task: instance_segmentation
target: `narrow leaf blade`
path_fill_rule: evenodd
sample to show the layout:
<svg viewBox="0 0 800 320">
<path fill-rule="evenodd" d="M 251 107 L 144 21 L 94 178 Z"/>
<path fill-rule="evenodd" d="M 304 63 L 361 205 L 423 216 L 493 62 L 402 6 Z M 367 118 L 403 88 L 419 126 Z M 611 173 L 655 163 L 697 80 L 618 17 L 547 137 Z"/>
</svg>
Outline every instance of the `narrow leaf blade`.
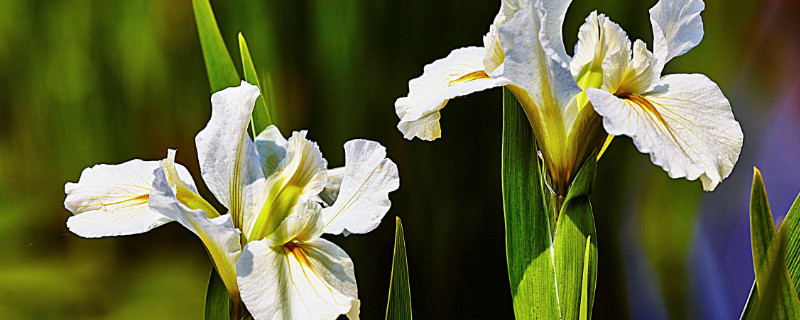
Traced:
<svg viewBox="0 0 800 320">
<path fill-rule="evenodd" d="M 587 319 L 591 317 L 597 274 L 597 261 L 598 257 L 596 239 L 596 232 L 592 209 L 589 199 L 594 184 L 596 165 L 596 155 L 592 155 L 586 161 L 571 184 L 558 218 L 556 229 L 556 237 L 554 243 L 554 257 L 557 280 L 558 295 L 562 319 L 579 319 L 581 310 L 583 281 L 587 281 L 586 306 Z M 582 276 L 586 267 L 586 277 Z M 587 241 L 589 243 L 587 260 Z"/>
<path fill-rule="evenodd" d="M 509 90 L 504 88 L 503 93 L 502 186 L 505 223 L 507 264 L 514 310 L 516 319 L 560 319 L 557 302 L 555 274 L 551 253 L 554 224 L 551 219 L 552 215 L 548 213 L 543 184 L 542 166 L 538 158 L 534 135 L 527 118 L 515 97 Z"/>
<path fill-rule="evenodd" d="M 230 320 L 230 305 L 228 293 L 223 282 L 219 276 L 215 268 L 212 268 L 207 289 L 204 320 Z"/>
<path fill-rule="evenodd" d="M 212 9 L 209 0 L 193 0 L 192 2 L 198 34 L 200 41 L 211 91 L 216 92 L 228 87 L 238 86 L 240 82 L 240 78 L 225 44 L 219 29 Z"/>
<path fill-rule="evenodd" d="M 244 37 L 240 32 L 238 38 L 244 76 L 246 81 L 257 86 L 261 94 L 255 103 L 255 107 L 253 111 L 251 120 L 253 132 L 253 136 L 256 136 L 270 125 L 272 124 L 272 121 L 266 101 L 265 96 L 265 92 L 260 82 L 248 47 Z"/>
<path fill-rule="evenodd" d="M 591 251 L 591 235 L 586 242 L 586 247 L 584 255 L 583 269 L 581 291 L 580 320 L 590 320 L 589 291 L 590 293 L 589 286 L 590 286 L 589 275 Z"/>
<path fill-rule="evenodd" d="M 412 320 L 412 315 L 410 288 L 406 252 L 403 229 L 400 217 L 396 217 L 396 235 L 395 240 L 394 253 L 386 315 L 386 320 Z"/>
</svg>

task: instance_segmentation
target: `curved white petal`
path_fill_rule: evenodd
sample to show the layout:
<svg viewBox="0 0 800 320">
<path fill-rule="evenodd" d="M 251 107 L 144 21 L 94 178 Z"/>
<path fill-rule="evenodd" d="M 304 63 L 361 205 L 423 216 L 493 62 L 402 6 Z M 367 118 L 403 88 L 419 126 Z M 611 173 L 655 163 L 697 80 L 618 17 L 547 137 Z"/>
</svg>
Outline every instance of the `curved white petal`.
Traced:
<svg viewBox="0 0 800 320">
<path fill-rule="evenodd" d="M 170 181 L 166 167 L 158 167 L 154 172 L 153 188 L 150 193 L 149 205 L 150 209 L 178 222 L 199 237 L 210 255 L 216 268 L 229 290 L 236 290 L 235 271 L 235 262 L 241 252 L 240 231 L 235 228 L 230 215 L 222 215 L 210 220 L 202 210 L 192 210 L 178 200 L 169 185 L 174 185 L 175 181 Z"/>
<path fill-rule="evenodd" d="M 569 103 L 581 90 L 575 81 L 564 61 L 562 61 L 551 47 L 551 40 L 542 27 L 543 21 L 547 21 L 546 12 L 540 7 L 525 3 L 518 13 L 510 20 L 499 28 L 500 39 L 505 55 L 503 71 L 499 76 L 503 77 L 525 90 L 530 96 L 537 108 L 557 108 L 563 114 Z M 571 124 L 565 123 L 566 128 L 570 128 Z"/>
<path fill-rule="evenodd" d="M 294 132 L 288 141 L 286 154 L 279 164 L 274 173 L 267 178 L 265 188 L 266 194 L 262 194 L 263 205 L 259 204 L 253 215 L 245 217 L 245 232 L 250 240 L 259 239 L 270 234 L 292 212 L 295 205 L 309 199 L 314 199 L 325 188 L 327 177 L 327 162 L 323 157 L 316 143 L 306 139 L 307 131 Z"/>
<path fill-rule="evenodd" d="M 570 63 L 570 57 L 567 55 L 563 41 L 563 23 L 568 8 L 571 3 L 571 0 L 542 0 L 542 7 L 546 13 L 543 28 L 547 38 L 549 38 L 550 46 L 564 64 Z"/>
<path fill-rule="evenodd" d="M 340 191 L 342 180 L 345 174 L 345 167 L 337 167 L 339 168 L 327 169 L 327 181 L 324 189 L 319 195 L 320 199 L 328 206 L 330 206 L 334 203 L 337 198 Z"/>
<path fill-rule="evenodd" d="M 247 129 L 255 101 L 260 94 L 257 87 L 242 81 L 241 86 L 228 88 L 212 94 L 212 114 L 207 126 L 196 135 L 196 142 L 201 173 L 205 182 L 209 189 L 221 203 L 228 208 L 236 225 L 241 225 L 243 216 L 254 206 L 254 199 L 249 195 L 245 187 L 257 180 L 264 178 L 259 159 L 252 142 L 247 133 Z"/>
<path fill-rule="evenodd" d="M 409 81 L 409 96 L 399 98 L 395 103 L 396 113 L 400 120 L 397 127 L 403 133 L 405 138 L 410 140 L 416 137 L 429 141 L 439 138 L 441 134 L 439 122 L 441 109 L 445 106 L 449 99 L 507 84 L 502 80 L 491 79 L 484 70 L 483 59 L 486 53 L 485 49 L 480 47 L 468 47 L 454 50 L 446 57 L 425 66 L 422 76 Z"/>
<path fill-rule="evenodd" d="M 661 79 L 653 91 L 642 95 L 623 96 L 621 99 L 605 91 L 594 89 L 587 90 L 587 94 L 595 109 L 603 118 L 604 127 L 609 134 L 630 136 L 641 153 L 649 153 L 653 163 L 662 167 L 673 178 L 685 177 L 689 180 L 700 178 L 706 191 L 712 191 L 720 181 L 729 175 L 740 154 L 743 138 L 740 125 L 734 118 L 728 101 L 715 83 L 702 74 L 678 74 L 667 76 Z"/>
<path fill-rule="evenodd" d="M 270 125 L 255 138 L 254 142 L 256 150 L 261 162 L 265 177 L 268 177 L 277 171 L 278 166 L 285 156 L 288 148 L 288 142 L 280 132 L 276 126 Z"/>
<path fill-rule="evenodd" d="M 702 19 L 700 14 L 705 8 L 704 2 L 700 0 L 661 0 L 649 10 L 654 37 L 654 53 L 659 62 L 655 70 L 660 74 L 665 64 L 674 57 L 682 55 L 699 44 L 703 37 L 704 33 Z"/>
<path fill-rule="evenodd" d="M 399 188 L 399 175 L 396 164 L 386 157 L 386 149 L 378 142 L 360 139 L 347 141 L 344 146 L 346 162 L 344 175 L 336 202 L 330 207 L 322 209 L 323 219 L 325 223 L 325 232 L 331 234 L 348 233 L 366 233 L 375 229 L 379 224 L 391 205 L 388 194 Z"/>
<path fill-rule="evenodd" d="M 304 242 L 310 241 L 319 237 L 323 232 L 323 223 L 321 217 L 321 207 L 319 203 L 309 200 L 298 204 L 294 209 L 294 212 L 285 218 L 270 238 L 267 239 L 267 244 L 271 246 L 281 246 L 293 240 Z"/>
<path fill-rule="evenodd" d="M 485 73 L 490 75 L 501 66 L 504 60 L 504 54 L 499 42 L 497 32 L 499 26 L 511 19 L 521 6 L 520 0 L 503 0 L 501 3 L 501 8 L 490 26 L 489 30 L 483 38 L 483 41 L 486 54 L 483 60 Z"/>
<path fill-rule="evenodd" d="M 153 170 L 159 167 L 159 161 L 145 161 L 136 159 L 117 165 L 98 164 L 83 171 L 78 182 L 74 183 L 69 182 L 65 184 L 66 197 L 64 203 L 65 208 L 74 214 L 67 221 L 67 227 L 74 233 L 83 237 L 96 237 L 130 235 L 146 232 L 173 220 L 149 209 L 148 203 L 153 175 Z M 183 166 L 178 166 L 178 173 L 181 179 L 189 188 L 196 189 L 189 173 Z"/>
<path fill-rule="evenodd" d="M 288 320 L 292 319 L 323 320 L 332 320 L 343 314 L 359 314 L 354 310 L 360 304 L 357 298 L 357 288 L 352 261 L 343 249 L 324 239 L 319 238 L 309 242 L 301 243 L 290 242 L 286 245 L 274 247 L 268 245 L 266 240 L 255 241 L 247 244 L 236 265 L 238 279 L 242 300 L 255 319 Z"/>
<path fill-rule="evenodd" d="M 570 64 L 570 70 L 573 76 L 577 79 L 581 78 L 586 72 L 597 72 L 597 69 L 603 69 L 603 62 L 610 56 L 618 52 L 623 51 L 620 55 L 629 58 L 630 54 L 630 41 L 625 31 L 617 24 L 604 15 L 593 11 L 585 20 L 584 24 L 580 27 L 578 37 L 579 39 L 575 47 L 574 56 Z M 605 74 L 614 70 L 602 70 Z"/>
</svg>

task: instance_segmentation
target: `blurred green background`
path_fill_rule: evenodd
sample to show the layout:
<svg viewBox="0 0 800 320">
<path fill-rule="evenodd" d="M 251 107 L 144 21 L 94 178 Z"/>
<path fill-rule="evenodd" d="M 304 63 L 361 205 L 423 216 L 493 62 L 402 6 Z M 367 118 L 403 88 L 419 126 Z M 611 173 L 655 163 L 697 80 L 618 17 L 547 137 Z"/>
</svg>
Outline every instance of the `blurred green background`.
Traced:
<svg viewBox="0 0 800 320">
<path fill-rule="evenodd" d="M 209 91 L 190 1 L 0 0 L 0 319 L 200 319 L 210 265 L 199 240 L 175 223 L 138 236 L 82 240 L 64 227 L 70 213 L 63 208 L 63 183 L 77 180 L 82 169 L 97 163 L 119 163 L 133 158 L 162 159 L 168 148 L 178 148 L 177 160 L 200 178 L 193 138 L 210 117 Z M 223 34 L 234 57 L 238 57 L 236 34 L 243 31 L 259 72 L 270 72 L 275 85 L 277 123 L 286 136 L 293 130 L 309 129 L 309 138 L 318 142 L 331 167 L 344 164 L 342 144 L 353 137 L 380 140 L 400 169 L 401 188 L 390 196 L 394 205 L 381 226 L 372 234 L 330 238 L 348 252 L 355 263 L 364 320 L 383 318 L 389 281 L 395 214 L 404 219 L 414 311 L 419 319 L 511 319 L 512 311 L 505 261 L 500 182 L 501 92 L 498 88 L 451 101 L 443 113 L 443 138 L 435 142 L 405 141 L 395 128 L 394 99 L 407 94 L 407 81 L 421 74 L 423 66 L 462 46 L 479 45 L 500 5 L 498 0 L 425 0 L 294 0 L 290 1 L 212 1 Z M 762 168 L 776 217 L 779 221 L 800 189 L 800 3 L 790 0 L 708 1 L 704 14 L 705 38 L 697 48 L 667 64 L 666 73 L 701 72 L 715 80 L 726 94 L 745 133 L 744 151 L 734 172 L 714 193 L 703 193 L 699 182 L 672 181 L 626 138 L 617 138 L 600 163 L 594 202 L 600 260 L 594 319 L 737 319 L 753 280 L 747 223 L 747 194 L 754 164 Z M 564 34 L 567 48 L 574 46 L 579 25 L 592 9 L 606 13 L 633 37 L 652 41 L 647 11 L 656 1 L 575 0 L 567 16 Z M 213 198 L 198 179 L 203 194 Z"/>
</svg>

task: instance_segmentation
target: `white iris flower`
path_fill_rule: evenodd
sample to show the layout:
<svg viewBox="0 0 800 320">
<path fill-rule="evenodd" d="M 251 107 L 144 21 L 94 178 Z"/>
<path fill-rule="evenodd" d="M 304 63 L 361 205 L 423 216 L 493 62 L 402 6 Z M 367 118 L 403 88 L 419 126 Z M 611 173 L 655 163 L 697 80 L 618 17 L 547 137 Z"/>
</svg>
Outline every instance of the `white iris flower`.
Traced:
<svg viewBox="0 0 800 320">
<path fill-rule="evenodd" d="M 631 51 L 631 43 L 624 31 L 606 17 L 592 12 L 581 29 L 570 71 L 578 78 L 588 71 L 602 69 L 602 82 L 586 89 L 586 96 L 603 119 L 604 128 L 609 134 L 630 136 L 641 153 L 649 153 L 653 163 L 665 169 L 672 178 L 700 179 L 705 190 L 710 191 L 729 175 L 738 159 L 743 141 L 743 135 L 740 125 L 734 118 L 730 104 L 716 83 L 702 74 L 680 74 L 662 75 L 663 66 L 670 60 L 685 53 L 699 43 L 704 33 L 700 14 L 704 7 L 703 0 L 662 0 L 649 10 L 654 37 L 653 52 L 648 51 L 643 41 L 635 40 Z"/>
<path fill-rule="evenodd" d="M 212 95 L 212 116 L 207 126 L 195 137 L 202 177 L 209 189 L 228 210 L 228 214 L 221 214 L 199 195 L 192 178 L 184 167 L 174 162 L 175 150 L 169 150 L 167 158 L 161 161 L 132 160 L 118 165 L 98 165 L 84 170 L 78 182 L 66 184 L 65 207 L 75 214 L 66 221 L 70 231 L 84 237 L 119 236 L 142 233 L 174 220 L 193 232 L 202 240 L 233 302 L 242 301 L 254 319 L 335 319 L 342 314 L 357 320 L 360 308 L 353 264 L 346 252 L 334 244 L 320 237 L 324 233 L 333 234 L 366 233 L 376 228 L 390 207 L 388 193 L 400 187 L 397 167 L 386 155 L 386 149 L 377 142 L 357 139 L 345 143 L 345 167 L 329 169 L 316 144 L 306 139 L 306 131 L 294 132 L 287 141 L 274 125 L 266 129 L 253 140 L 247 134 L 248 124 L 259 90 L 244 81 L 240 86 L 225 89 Z"/>
<path fill-rule="evenodd" d="M 451 98 L 494 87 L 505 86 L 514 94 L 524 109 L 533 129 L 555 192 L 564 196 L 568 184 L 585 159 L 605 141 L 607 134 L 630 136 L 639 150 L 650 155 L 653 163 L 664 168 L 672 178 L 701 179 L 705 190 L 713 190 L 720 181 L 729 175 L 738 158 L 743 138 L 741 128 L 733 116 L 729 102 L 715 83 L 699 73 L 661 76 L 664 63 L 697 45 L 703 36 L 700 14 L 704 7 L 702 0 L 660 0 L 650 11 L 655 41 L 653 54 L 649 52 L 643 42 L 637 41 L 632 48 L 625 32 L 603 15 L 592 13 L 581 28 L 574 58 L 565 52 L 562 36 L 562 24 L 570 1 L 544 0 L 503 0 L 500 10 L 484 40 L 484 47 L 467 47 L 454 50 L 451 54 L 426 66 L 421 77 L 409 81 L 409 95 L 396 100 L 395 107 L 400 120 L 398 127 L 407 139 L 433 140 L 441 136 L 439 124 L 440 111 Z"/>
</svg>

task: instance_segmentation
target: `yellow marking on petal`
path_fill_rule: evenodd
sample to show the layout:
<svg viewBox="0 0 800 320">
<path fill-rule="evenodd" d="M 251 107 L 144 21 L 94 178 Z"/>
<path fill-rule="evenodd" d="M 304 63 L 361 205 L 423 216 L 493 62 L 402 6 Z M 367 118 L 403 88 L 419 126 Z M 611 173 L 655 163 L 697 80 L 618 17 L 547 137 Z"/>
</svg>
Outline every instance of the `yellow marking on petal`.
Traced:
<svg viewBox="0 0 800 320">
<path fill-rule="evenodd" d="M 667 132 L 675 143 L 688 158 L 691 158 L 688 153 L 684 149 L 678 139 L 670 125 L 666 121 L 664 117 L 653 104 L 651 101 L 640 95 L 633 93 L 623 92 L 619 92 L 615 94 L 618 98 L 632 102 L 646 111 L 650 119 L 658 121 L 663 125 Z"/>
<path fill-rule="evenodd" d="M 300 264 L 305 266 L 309 268 L 313 271 L 312 265 L 307 259 L 305 250 L 302 249 L 299 245 L 292 241 L 290 241 L 283 245 L 285 249 L 297 259 L 300 263 Z"/>
<path fill-rule="evenodd" d="M 449 85 L 452 86 L 456 84 L 472 81 L 482 79 L 489 78 L 485 71 L 481 70 L 479 71 L 475 71 L 464 75 L 456 79 L 449 82 Z"/>
</svg>

